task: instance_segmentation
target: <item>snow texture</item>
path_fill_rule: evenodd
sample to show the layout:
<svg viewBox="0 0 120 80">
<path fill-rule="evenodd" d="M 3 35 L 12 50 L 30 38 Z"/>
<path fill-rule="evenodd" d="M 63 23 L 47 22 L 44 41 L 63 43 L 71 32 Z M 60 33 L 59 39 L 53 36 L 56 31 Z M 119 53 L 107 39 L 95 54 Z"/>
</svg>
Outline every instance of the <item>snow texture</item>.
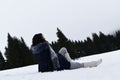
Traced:
<svg viewBox="0 0 120 80">
<path fill-rule="evenodd" d="M 101 58 L 102 58 L 103 61 L 99 66 L 91 68 L 83 68 L 72 70 L 55 71 L 53 72 L 44 72 L 46 73 L 37 72 L 37 65 L 35 65 L 19 68 L 9 70 L 1 71 L 0 72 L 0 80 L 119 80 L 120 78 L 120 72 L 119 70 L 120 66 L 119 62 L 120 64 L 120 50 L 116 51 L 115 51 L 102 54 L 90 56 L 84 57 L 74 61 L 80 62 L 82 62 L 80 63 L 85 62 L 97 60 Z"/>
</svg>

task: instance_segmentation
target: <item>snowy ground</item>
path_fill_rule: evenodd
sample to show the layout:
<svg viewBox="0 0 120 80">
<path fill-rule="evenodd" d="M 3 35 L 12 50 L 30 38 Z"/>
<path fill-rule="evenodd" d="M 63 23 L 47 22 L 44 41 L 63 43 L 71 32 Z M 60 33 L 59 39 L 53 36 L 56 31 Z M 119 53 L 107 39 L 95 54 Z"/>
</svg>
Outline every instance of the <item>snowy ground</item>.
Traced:
<svg viewBox="0 0 120 80">
<path fill-rule="evenodd" d="M 101 63 L 98 67 L 90 68 L 82 68 L 74 70 L 69 70 L 59 71 L 43 73 L 38 73 L 37 70 L 37 65 L 30 66 L 21 68 L 14 69 L 2 71 L 0 71 L 0 80 L 120 80 L 120 68 L 119 70 L 120 66 L 120 50 L 116 51 L 115 51 L 103 54 L 91 56 L 86 57 L 76 60 L 76 61 L 80 62 L 84 62 L 96 60 L 100 58 L 104 59 L 103 60 L 102 65 Z"/>
</svg>

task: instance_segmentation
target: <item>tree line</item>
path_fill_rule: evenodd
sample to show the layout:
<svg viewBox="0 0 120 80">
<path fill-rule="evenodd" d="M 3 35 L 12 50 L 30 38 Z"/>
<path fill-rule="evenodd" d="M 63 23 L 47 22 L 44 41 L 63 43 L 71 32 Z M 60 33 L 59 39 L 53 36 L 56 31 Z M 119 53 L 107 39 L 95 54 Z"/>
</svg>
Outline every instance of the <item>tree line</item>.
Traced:
<svg viewBox="0 0 120 80">
<path fill-rule="evenodd" d="M 111 34 L 105 35 L 104 33 L 100 32 L 98 33 L 100 34 L 92 33 L 92 38 L 88 37 L 84 40 L 83 41 L 77 40 L 74 41 L 67 38 L 59 28 L 57 28 L 57 34 L 58 40 L 53 42 L 52 41 L 52 46 L 57 53 L 61 47 L 65 47 L 67 48 L 69 53 L 70 53 L 71 58 L 74 59 L 85 56 L 91 55 L 98 54 L 111 51 L 120 49 L 120 32 L 119 30 L 115 32 L 116 33 L 109 35 Z"/>
<path fill-rule="evenodd" d="M 6 58 L 5 60 L 4 57 L 3 58 L 1 51 L 0 54 L 0 70 L 10 69 L 14 68 L 21 67 L 29 65 L 35 64 L 35 61 L 31 51 L 27 46 L 23 38 L 21 36 L 21 39 L 16 38 L 18 37 L 12 37 L 8 32 L 8 38 L 7 36 L 8 40 L 7 39 L 8 43 L 6 47 L 5 48 L 5 53 L 4 54 Z"/>
<path fill-rule="evenodd" d="M 91 55 L 98 54 L 111 51 L 120 49 L 120 32 L 119 30 L 115 32 L 116 33 L 109 35 L 111 34 L 105 35 L 104 33 L 100 32 L 99 33 L 99 34 L 94 33 L 92 34 L 92 38 L 88 37 L 84 40 L 83 41 L 77 40 L 74 41 L 67 38 L 59 28 L 57 28 L 57 32 L 56 34 L 58 38 L 58 40 L 53 42 L 52 40 L 51 45 L 55 51 L 57 53 L 61 47 L 66 47 L 68 51 L 69 52 L 72 59 L 80 58 L 81 57 Z M 31 50 L 28 47 L 25 42 L 23 38 L 19 39 L 17 37 L 13 37 L 8 33 L 7 39 L 8 37 L 7 43 L 8 41 L 7 47 L 6 45 L 4 54 L 6 58 L 6 60 L 3 56 L 1 52 L 0 53 L 0 70 L 10 69 L 20 67 L 36 64 L 36 62 L 33 55 L 32 54 Z"/>
</svg>

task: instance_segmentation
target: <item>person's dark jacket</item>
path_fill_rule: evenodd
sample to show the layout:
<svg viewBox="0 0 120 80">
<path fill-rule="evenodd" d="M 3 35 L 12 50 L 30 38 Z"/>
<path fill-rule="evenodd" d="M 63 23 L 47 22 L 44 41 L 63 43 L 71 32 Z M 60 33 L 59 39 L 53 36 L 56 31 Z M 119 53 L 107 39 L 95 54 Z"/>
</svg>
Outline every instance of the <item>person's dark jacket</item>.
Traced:
<svg viewBox="0 0 120 80">
<path fill-rule="evenodd" d="M 53 68 L 52 62 L 50 56 L 50 52 L 48 44 L 45 42 L 43 42 L 38 44 L 34 46 L 32 46 L 31 50 L 32 48 L 32 52 L 36 57 L 38 61 L 38 68 L 39 72 L 51 71 L 55 70 Z"/>
<path fill-rule="evenodd" d="M 51 51 L 49 46 L 50 46 L 48 42 L 46 41 L 44 42 L 43 42 L 31 47 L 33 53 L 36 57 L 37 58 L 39 67 L 38 66 L 39 70 L 38 68 L 39 72 L 55 71 L 53 70 L 55 70 L 53 66 L 53 64 L 51 58 L 51 52 L 49 51 Z M 59 60 L 60 68 L 57 68 L 57 70 L 69 69 L 70 67 L 70 62 L 67 61 L 61 54 L 57 54 Z"/>
</svg>

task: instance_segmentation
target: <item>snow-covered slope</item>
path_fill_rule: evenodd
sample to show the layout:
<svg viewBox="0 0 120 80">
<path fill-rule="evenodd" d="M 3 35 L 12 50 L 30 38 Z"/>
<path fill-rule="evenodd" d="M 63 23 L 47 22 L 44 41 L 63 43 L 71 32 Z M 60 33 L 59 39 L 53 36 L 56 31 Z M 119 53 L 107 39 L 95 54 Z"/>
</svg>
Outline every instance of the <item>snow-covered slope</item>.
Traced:
<svg viewBox="0 0 120 80">
<path fill-rule="evenodd" d="M 0 80 L 120 80 L 120 68 L 119 70 L 120 66 L 120 50 L 116 51 L 111 52 L 98 55 L 90 56 L 82 58 L 81 58 L 75 61 L 82 62 L 84 62 L 96 60 L 100 58 L 104 59 L 103 60 L 103 61 L 98 67 L 90 68 L 82 68 L 73 70 L 69 70 L 59 71 L 43 73 L 37 72 L 37 65 L 30 66 L 21 68 L 14 69 L 2 71 L 0 71 Z"/>
</svg>

